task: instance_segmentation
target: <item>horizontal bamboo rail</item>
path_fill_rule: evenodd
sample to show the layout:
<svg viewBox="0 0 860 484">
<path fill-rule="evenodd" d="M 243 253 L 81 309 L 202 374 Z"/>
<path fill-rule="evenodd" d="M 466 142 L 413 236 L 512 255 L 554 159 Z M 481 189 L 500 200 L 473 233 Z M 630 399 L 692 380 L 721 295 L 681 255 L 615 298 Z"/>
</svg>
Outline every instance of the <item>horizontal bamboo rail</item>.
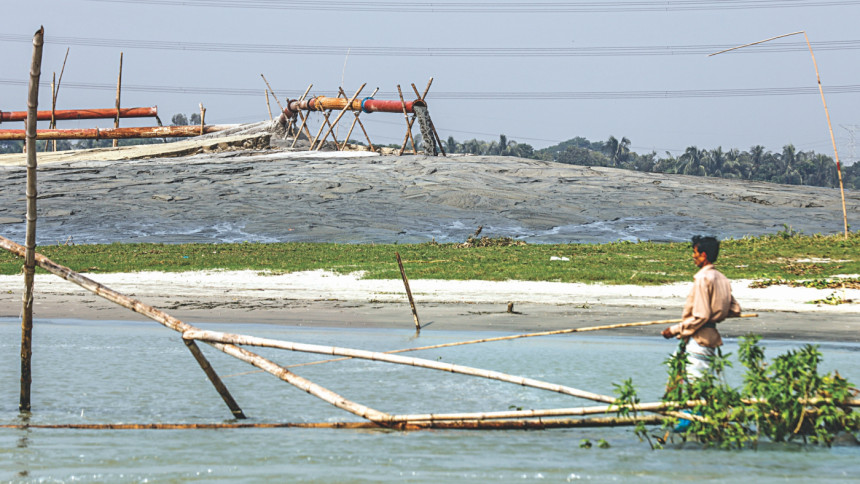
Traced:
<svg viewBox="0 0 860 484">
<path fill-rule="evenodd" d="M 543 419 L 492 421 L 468 420 L 453 422 L 418 422 L 399 425 L 397 429 L 406 430 L 439 429 L 492 430 L 533 430 L 555 428 L 623 426 L 631 426 L 641 422 L 648 424 L 660 424 L 666 419 L 658 415 L 633 417 L 606 417 L 571 419 Z M 270 428 L 313 428 L 336 429 L 388 429 L 392 427 L 371 422 L 313 422 L 309 423 L 183 423 L 113 424 L 22 424 L 0 425 L 0 428 L 25 430 L 30 429 L 72 429 L 95 430 L 174 430 L 219 429 Z"/>
<path fill-rule="evenodd" d="M 43 121 L 48 120 L 61 120 L 102 119 L 114 119 L 117 115 L 117 110 L 114 108 L 106 108 L 104 109 L 82 109 L 60 110 L 53 111 L 49 110 L 37 111 L 37 120 Z M 158 113 L 157 106 L 150 107 L 121 108 L 119 111 L 119 118 L 157 117 Z M 14 111 L 8 112 L 0 111 L 0 123 L 5 122 L 25 121 L 27 116 L 27 111 Z"/>
<path fill-rule="evenodd" d="M 193 137 L 225 130 L 239 125 L 211 125 L 202 127 L 198 126 L 170 126 L 148 127 L 109 128 L 65 129 L 45 129 L 36 131 L 36 139 L 41 140 L 86 139 L 120 139 L 143 138 L 184 137 Z M 0 140 L 23 140 L 25 136 L 25 130 L 11 130 L 0 130 Z"/>
<path fill-rule="evenodd" d="M 364 359 L 438 370 L 501 381 L 529 387 L 536 388 L 590 400 L 611 403 L 615 401 L 615 397 L 597 394 L 562 385 L 554 384 L 520 376 L 514 376 L 499 372 L 417 358 L 398 356 L 377 352 L 330 346 L 296 343 L 285 341 L 212 331 L 196 330 L 188 330 L 183 333 L 183 338 L 188 339 L 200 340 L 210 344 L 214 342 L 237 345 L 267 347 L 301 352 L 349 356 L 353 358 Z"/>
</svg>

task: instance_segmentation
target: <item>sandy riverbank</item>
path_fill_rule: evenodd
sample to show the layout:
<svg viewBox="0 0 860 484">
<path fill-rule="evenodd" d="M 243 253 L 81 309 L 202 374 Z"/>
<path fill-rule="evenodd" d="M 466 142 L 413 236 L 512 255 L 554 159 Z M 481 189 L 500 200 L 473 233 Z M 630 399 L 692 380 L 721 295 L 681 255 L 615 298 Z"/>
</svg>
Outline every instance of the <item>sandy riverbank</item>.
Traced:
<svg viewBox="0 0 860 484">
<path fill-rule="evenodd" d="M 266 276 L 252 271 L 221 272 L 105 274 L 90 277 L 115 290 L 143 301 L 187 322 L 254 323 L 328 327 L 415 327 L 401 280 L 365 280 L 356 275 L 338 275 L 321 271 Z M 528 332 L 649 320 L 677 318 L 690 285 L 686 283 L 658 286 L 608 285 L 510 281 L 503 282 L 416 280 L 410 282 L 424 330 L 455 330 Z M 860 342 L 860 303 L 832 306 L 807 303 L 830 296 L 834 291 L 774 286 L 763 289 L 749 289 L 749 281 L 733 281 L 733 292 L 746 312 L 757 312 L 760 317 L 722 322 L 721 331 L 730 338 L 752 331 L 773 339 Z M 144 320 L 139 316 L 55 276 L 38 275 L 36 281 L 35 317 L 42 318 Z M 18 318 L 20 311 L 21 276 L 0 276 L 0 317 Z M 612 332 L 616 334 L 637 334 L 658 335 L 659 329 L 649 327 Z M 860 302 L 860 290 L 836 291 L 844 298 Z M 514 302 L 514 313 L 507 313 L 507 302 Z"/>
</svg>

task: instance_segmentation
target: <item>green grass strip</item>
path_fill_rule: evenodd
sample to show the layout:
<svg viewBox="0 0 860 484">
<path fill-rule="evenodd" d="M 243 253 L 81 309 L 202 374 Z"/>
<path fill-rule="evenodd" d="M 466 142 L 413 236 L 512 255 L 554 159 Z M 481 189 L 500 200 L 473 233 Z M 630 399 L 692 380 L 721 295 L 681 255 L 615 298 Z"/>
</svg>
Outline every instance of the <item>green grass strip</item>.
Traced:
<svg viewBox="0 0 860 484">
<path fill-rule="evenodd" d="M 367 279 L 394 279 L 400 277 L 394 253 L 400 252 L 409 279 L 560 281 L 565 282 L 653 285 L 689 280 L 696 269 L 692 263 L 689 243 L 620 242 L 601 244 L 545 244 L 513 245 L 493 244 L 490 238 L 488 246 L 463 248 L 455 244 L 422 243 L 415 244 L 250 243 L 228 244 L 118 244 L 61 246 L 40 246 L 37 250 L 56 262 L 81 272 L 100 273 L 148 271 L 251 270 L 281 273 L 322 269 L 340 273 L 363 271 Z M 823 280 L 837 274 L 860 274 L 860 233 L 854 232 L 846 239 L 841 235 L 799 235 L 780 233 L 776 235 L 724 240 L 716 266 L 731 279 L 763 279 L 776 281 Z M 22 269 L 22 260 L 3 250 L 0 254 L 0 274 L 19 274 Z M 552 256 L 569 260 L 551 260 Z"/>
</svg>

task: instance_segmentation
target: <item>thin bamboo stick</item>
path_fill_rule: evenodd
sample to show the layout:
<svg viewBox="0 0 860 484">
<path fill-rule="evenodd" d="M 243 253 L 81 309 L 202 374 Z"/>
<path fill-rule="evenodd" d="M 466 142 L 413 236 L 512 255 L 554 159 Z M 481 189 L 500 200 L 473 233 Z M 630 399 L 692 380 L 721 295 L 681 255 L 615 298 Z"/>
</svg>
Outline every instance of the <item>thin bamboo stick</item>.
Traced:
<svg viewBox="0 0 860 484">
<path fill-rule="evenodd" d="M 842 202 L 844 229 L 844 237 L 848 239 L 848 227 L 843 184 L 841 172 L 841 166 L 835 140 L 829 113 L 824 95 L 816 60 L 808 37 L 806 32 L 802 30 L 769 38 L 762 40 L 734 47 L 710 54 L 709 57 L 738 49 L 755 45 L 781 38 L 799 34 L 803 34 L 812 58 L 813 63 L 816 76 L 817 84 L 825 113 L 834 152 L 834 158 L 836 163 Z"/>
<path fill-rule="evenodd" d="M 668 320 L 661 320 L 627 323 L 576 328 L 529 333 L 473 340 L 409 348 L 389 351 L 384 353 L 390 354 L 457 346 L 507 340 L 522 338 L 563 334 L 625 328 L 663 324 L 675 324 L 681 322 L 681 319 L 670 319 Z M 338 358 L 292 365 L 288 366 L 291 368 L 301 366 L 307 366 L 324 363 L 346 360 L 350 358 Z M 738 316 L 740 318 L 759 317 L 755 312 Z"/>
<path fill-rule="evenodd" d="M 406 274 L 403 266 L 401 258 L 399 252 L 395 252 L 396 258 L 408 298 L 413 316 L 414 321 L 416 328 L 416 332 L 420 332 L 421 328 L 417 311 Z"/>
<path fill-rule="evenodd" d="M 119 128 L 119 121 L 121 87 L 122 70 L 123 58 L 123 52 L 120 53 L 119 71 L 117 83 L 116 96 L 116 108 L 117 114 L 115 118 L 114 129 Z M 118 139 L 113 139 L 112 145 L 115 149 L 118 145 Z"/>
<path fill-rule="evenodd" d="M 261 76 L 272 95 L 275 99 L 275 100 L 282 112 L 283 112 L 283 106 L 281 105 L 277 96 L 274 92 L 263 74 L 261 72 Z"/>
<path fill-rule="evenodd" d="M 25 248 L 23 253 L 24 261 L 24 280 L 21 351 L 21 371 L 19 411 L 29 412 L 31 408 L 30 390 L 32 379 L 31 367 L 32 351 L 32 335 L 33 321 L 32 317 L 34 276 L 36 261 L 36 228 L 37 210 L 36 206 L 37 194 L 37 155 L 36 138 L 39 83 L 41 72 L 42 53 L 44 41 L 44 27 L 40 27 L 33 37 L 33 50 L 28 93 L 28 112 L 26 134 L 27 168 L 26 185 L 26 209 Z"/>
<path fill-rule="evenodd" d="M 844 238 L 848 239 L 848 226 L 843 183 L 841 171 L 841 165 L 833 131 L 830 117 L 821 82 L 816 60 L 808 37 L 804 30 L 804 37 L 811 55 L 815 70 L 817 83 L 825 113 L 835 158 L 840 189 L 843 216 L 844 230 Z"/>
<path fill-rule="evenodd" d="M 54 127 L 55 119 L 55 103 L 52 101 L 51 118 L 49 125 L 50 129 Z M 53 98 L 53 93 L 55 89 L 56 77 L 55 71 L 52 76 L 51 87 L 52 96 Z M 45 145 L 44 150 L 46 152 L 48 151 L 49 141 L 45 141 Z M 53 140 L 54 151 L 56 151 L 56 140 Z"/>
<path fill-rule="evenodd" d="M 329 134 L 333 134 L 332 132 L 335 126 L 346 112 L 352 105 L 352 104 L 366 85 L 364 82 L 360 87 L 355 93 L 349 100 L 347 104 L 340 112 L 331 125 L 328 131 L 325 135 L 320 142 L 320 148 L 327 138 Z M 313 150 L 313 144 L 310 149 Z"/>
<path fill-rule="evenodd" d="M 511 375 L 499 372 L 417 358 L 405 357 L 376 352 L 346 348 L 298 343 L 243 335 L 195 329 L 183 332 L 183 338 L 201 340 L 214 345 L 222 343 L 234 345 L 268 347 L 302 352 L 348 356 L 355 358 L 371 360 L 444 371 L 506 382 L 555 392 L 580 398 L 608 403 L 613 403 L 616 399 L 610 396 L 602 395 L 562 385 L 554 384 L 534 379 Z"/>
<path fill-rule="evenodd" d="M 56 128 L 55 112 L 57 99 L 60 86 L 69 52 L 69 48 L 67 48 L 64 59 L 59 78 L 56 85 L 55 90 L 52 85 L 52 116 L 50 126 L 51 130 L 52 129 Z M 53 151 L 56 152 L 57 150 L 57 140 L 53 140 Z"/>
<path fill-rule="evenodd" d="M 266 103 L 268 114 L 271 122 L 273 118 L 271 110 L 269 96 L 269 92 L 267 88 L 265 91 L 264 89 L 264 94 L 266 99 Z"/>
</svg>

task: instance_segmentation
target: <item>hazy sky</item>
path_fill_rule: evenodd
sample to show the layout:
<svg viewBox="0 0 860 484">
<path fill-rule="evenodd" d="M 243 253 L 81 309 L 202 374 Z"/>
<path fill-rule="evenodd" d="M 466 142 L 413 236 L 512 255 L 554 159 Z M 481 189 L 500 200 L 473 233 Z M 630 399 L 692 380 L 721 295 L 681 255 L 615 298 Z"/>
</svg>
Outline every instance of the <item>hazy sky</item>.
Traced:
<svg viewBox="0 0 860 484">
<path fill-rule="evenodd" d="M 32 35 L 43 24 L 46 30 L 42 82 L 50 83 L 52 72 L 60 72 L 67 46 L 70 50 L 58 100 L 58 109 L 113 106 L 120 51 L 124 52 L 122 106 L 157 106 L 165 123 L 176 113 L 193 114 L 203 102 L 208 123 L 243 123 L 267 119 L 262 72 L 280 97 L 297 97 L 313 82 L 313 94 L 334 96 L 341 82 L 350 95 L 366 81 L 363 97 L 380 87 L 378 98 L 395 99 L 398 83 L 410 100 L 413 82 L 422 91 L 430 77 L 435 78 L 427 102 L 441 137 L 493 139 L 500 135 L 541 148 L 579 135 L 594 141 L 612 136 L 629 138 L 636 152 L 680 153 L 688 146 L 748 149 L 758 143 L 775 152 L 790 142 L 800 149 L 833 154 L 811 56 L 801 35 L 709 58 L 706 53 L 804 29 L 812 41 L 842 161 L 852 161 L 849 128 L 856 128 L 856 157 L 860 157 L 860 34 L 860 0 L 789 0 L 547 1 L 539 3 L 505 1 L 419 2 L 348 0 L 331 2 L 260 0 L 4 0 L 0 25 L 0 111 L 25 110 Z M 400 143 L 406 130 L 402 115 L 377 113 L 361 116 L 376 144 Z M 50 87 L 43 83 L 39 109 L 50 109 Z M 59 128 L 94 127 L 95 121 L 66 121 Z M 151 121 L 124 120 L 123 125 L 150 125 Z M 23 123 L 6 123 L 3 128 L 23 128 Z"/>
</svg>

